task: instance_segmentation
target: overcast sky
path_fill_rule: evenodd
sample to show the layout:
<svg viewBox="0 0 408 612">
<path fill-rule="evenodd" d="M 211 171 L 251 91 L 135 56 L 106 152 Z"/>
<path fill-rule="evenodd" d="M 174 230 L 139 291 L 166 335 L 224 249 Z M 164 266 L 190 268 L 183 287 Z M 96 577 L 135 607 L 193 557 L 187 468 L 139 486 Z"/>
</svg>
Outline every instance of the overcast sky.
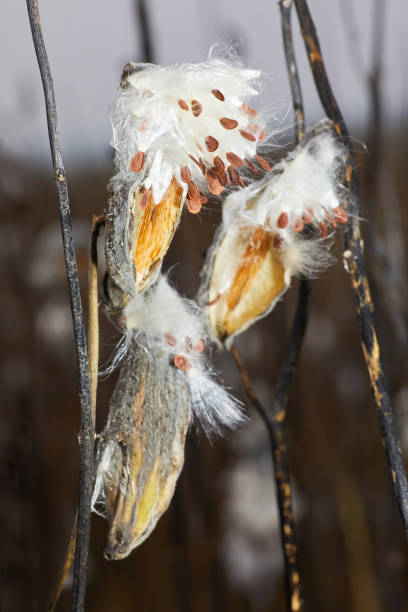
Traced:
<svg viewBox="0 0 408 612">
<path fill-rule="evenodd" d="M 39 0 L 41 19 L 55 84 L 61 136 L 65 158 L 71 166 L 75 163 L 103 164 L 109 157 L 110 127 L 107 115 L 114 99 L 123 65 L 127 62 L 140 60 L 138 24 L 135 17 L 134 0 L 101 1 L 97 0 Z M 270 86 L 266 93 L 277 113 L 282 118 L 287 114 L 290 99 L 282 49 L 278 5 L 272 0 L 150 0 L 149 6 L 156 60 L 163 65 L 186 61 L 199 61 L 205 58 L 211 45 L 216 42 L 238 40 L 244 61 L 248 66 L 261 68 L 267 73 Z M 22 0 L 4 0 L 0 30 L 0 48 L 2 83 L 0 99 L 0 145 L 2 149 L 31 159 L 37 163 L 50 163 L 42 90 L 26 13 L 26 3 Z M 317 25 L 324 56 L 334 91 L 347 120 L 355 133 L 363 131 L 368 112 L 367 93 L 361 74 L 370 68 L 371 40 L 371 26 L 374 0 L 308 0 Z M 402 121 L 407 100 L 407 44 L 408 4 L 405 0 L 387 0 L 385 26 L 385 61 L 384 105 L 388 123 L 398 124 Z M 296 23 L 293 19 L 308 122 L 318 119 L 322 114 L 314 93 Z M 345 24 L 339 2 L 354 7 L 354 16 Z M 358 32 L 358 47 L 350 49 L 350 29 Z"/>
</svg>

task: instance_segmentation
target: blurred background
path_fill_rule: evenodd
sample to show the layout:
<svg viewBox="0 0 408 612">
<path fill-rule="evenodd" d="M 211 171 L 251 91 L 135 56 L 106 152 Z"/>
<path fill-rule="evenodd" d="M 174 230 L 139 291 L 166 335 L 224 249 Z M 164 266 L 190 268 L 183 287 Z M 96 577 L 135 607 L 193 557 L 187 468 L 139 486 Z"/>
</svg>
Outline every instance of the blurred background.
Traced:
<svg viewBox="0 0 408 612">
<path fill-rule="evenodd" d="M 77 370 L 41 84 L 24 3 L 6 0 L 0 27 L 2 90 L 0 98 L 0 267 L 3 290 L 0 305 L 1 461 L 0 609 L 6 611 L 45 610 L 64 559 L 78 498 L 78 445 L 79 411 Z M 350 285 L 339 262 L 314 283 L 310 321 L 289 402 L 288 425 L 289 454 L 295 489 L 295 508 L 306 611 L 398 612 L 408 610 L 407 548 L 388 472 L 364 364 Z M 204 436 L 192 431 L 188 439 L 185 464 L 173 501 L 150 538 L 124 561 L 108 562 L 103 557 L 107 523 L 94 515 L 90 551 L 87 611 L 190 611 L 279 612 L 285 609 L 281 550 L 269 443 L 261 419 L 252 411 L 247 425 L 210 445 Z M 56 92 L 61 139 L 68 178 L 82 295 L 86 295 L 90 217 L 103 211 L 112 164 L 108 115 L 125 62 L 152 60 L 162 65 L 203 60 L 214 42 L 233 42 L 247 65 L 265 70 L 267 86 L 263 95 L 276 116 L 276 142 L 291 147 L 293 120 L 282 46 L 278 2 L 234 0 L 145 1 L 144 14 L 137 0 L 114 3 L 40 0 L 40 11 Z M 408 453 L 407 294 L 407 50 L 408 5 L 402 1 L 309 0 L 332 85 L 353 137 L 362 187 L 362 224 L 386 373 L 404 447 Z M 248 330 L 237 342 L 244 362 L 264 405 L 269 407 L 296 301 L 296 284 L 268 318 Z M 164 264 L 176 286 L 192 299 L 197 291 L 203 256 L 219 219 L 219 205 L 215 200 L 198 216 L 185 214 Z M 324 116 L 311 80 L 294 12 L 293 24 L 308 125 Z M 218 352 L 213 356 L 223 381 L 243 400 L 242 385 L 229 355 Z M 99 388 L 98 429 L 102 429 L 115 378 L 112 374 Z M 102 325 L 102 364 L 107 362 L 119 337 L 105 320 Z M 70 610 L 70 581 L 59 603 L 59 610 Z M 143 14 L 150 37 L 143 36 Z"/>
</svg>

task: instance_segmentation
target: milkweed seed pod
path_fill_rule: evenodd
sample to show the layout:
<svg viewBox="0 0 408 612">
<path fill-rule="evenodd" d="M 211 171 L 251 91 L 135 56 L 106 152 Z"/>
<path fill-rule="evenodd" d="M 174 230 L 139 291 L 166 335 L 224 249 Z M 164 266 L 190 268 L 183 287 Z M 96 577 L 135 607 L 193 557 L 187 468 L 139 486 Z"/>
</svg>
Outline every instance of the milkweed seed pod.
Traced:
<svg viewBox="0 0 408 612">
<path fill-rule="evenodd" d="M 246 329 L 258 319 L 267 315 L 290 286 L 293 275 L 311 277 L 330 263 L 332 259 L 328 252 L 330 229 L 347 222 L 349 216 L 339 203 L 345 189 L 338 183 L 337 176 L 343 162 L 343 151 L 336 138 L 331 121 L 324 120 L 307 133 L 300 145 L 282 161 L 275 165 L 271 173 L 258 182 L 229 195 L 223 206 L 223 221 L 208 256 L 204 270 L 200 300 L 204 307 L 214 337 L 221 343 L 231 344 L 233 337 Z"/>
<path fill-rule="evenodd" d="M 244 420 L 240 405 L 215 379 L 205 353 L 208 337 L 198 308 L 194 303 L 184 299 L 170 286 L 163 276 L 157 283 L 142 293 L 134 292 L 122 314 L 122 323 L 125 334 L 113 365 L 120 363 L 120 375 L 110 402 L 108 422 L 100 437 L 97 454 L 97 472 L 92 504 L 93 510 L 106 517 L 110 525 L 105 556 L 109 559 L 122 559 L 146 539 L 169 504 L 183 463 L 185 438 L 190 421 L 194 417 L 199 421 L 207 434 L 220 433 L 224 427 L 233 427 Z"/>
<path fill-rule="evenodd" d="M 209 360 L 206 353 L 209 346 L 208 332 L 204 323 L 201 311 L 195 303 L 180 296 L 175 289 L 171 287 L 165 277 L 161 276 L 155 286 L 142 294 L 135 294 L 130 300 L 123 313 L 123 319 L 126 332 L 123 346 L 119 350 L 119 357 L 129 344 L 136 342 L 148 352 L 158 349 L 168 356 L 169 361 L 181 372 L 188 386 L 190 407 L 194 416 L 209 436 L 214 432 L 220 434 L 225 427 L 232 428 L 243 420 L 240 404 L 215 380 Z"/>
<path fill-rule="evenodd" d="M 92 504 L 93 510 L 107 518 L 109 527 L 105 557 L 109 559 L 122 559 L 147 538 L 170 503 L 184 459 L 184 448 L 190 417 L 188 386 L 180 375 L 178 370 L 170 364 L 166 354 L 157 349 L 150 354 L 136 344 L 129 349 L 122 364 L 119 378 L 110 402 L 108 422 L 100 437 L 97 454 L 98 465 Z"/>
<path fill-rule="evenodd" d="M 112 196 L 107 209 L 107 261 L 111 279 L 126 292 L 134 268 L 137 287 L 140 292 L 154 281 L 178 224 L 185 199 L 189 213 L 196 214 L 207 201 L 207 194 L 219 195 L 228 183 L 238 186 L 244 186 L 240 172 L 245 168 L 258 172 L 253 161 L 266 171 L 271 167 L 257 152 L 257 143 L 264 138 L 265 119 L 248 102 L 248 97 L 257 95 L 260 88 L 258 71 L 243 69 L 238 61 L 210 58 L 207 62 L 196 64 L 183 64 L 165 68 L 150 64 L 128 64 L 125 68 L 116 104 L 111 116 L 117 173 L 111 183 Z"/>
</svg>

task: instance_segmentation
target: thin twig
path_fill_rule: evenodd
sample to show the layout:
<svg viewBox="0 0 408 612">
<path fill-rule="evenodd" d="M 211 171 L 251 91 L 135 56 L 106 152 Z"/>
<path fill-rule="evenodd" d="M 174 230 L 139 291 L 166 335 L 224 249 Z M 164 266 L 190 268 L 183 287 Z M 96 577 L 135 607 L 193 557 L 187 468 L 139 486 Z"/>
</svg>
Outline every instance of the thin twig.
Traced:
<svg viewBox="0 0 408 612">
<path fill-rule="evenodd" d="M 275 390 L 271 412 L 266 410 L 257 397 L 245 370 L 237 348 L 232 346 L 231 353 L 242 378 L 248 398 L 263 419 L 269 435 L 271 443 L 276 490 L 280 522 L 280 533 L 285 566 L 285 581 L 287 609 L 291 612 L 304 610 L 298 556 L 290 474 L 285 428 L 286 408 L 289 392 L 306 327 L 308 311 L 309 283 L 303 279 L 300 283 L 297 309 L 290 336 Z M 291 0 L 280 0 L 279 4 L 281 15 L 283 41 L 294 110 L 296 118 L 296 143 L 302 139 L 305 129 L 303 103 L 294 50 L 291 25 Z"/>
<path fill-rule="evenodd" d="M 63 567 L 60 575 L 58 581 L 57 586 L 48 608 L 48 612 L 54 612 L 62 592 L 62 590 L 72 565 L 76 545 L 77 537 L 77 521 L 78 515 L 76 513 L 71 532 L 70 538 L 66 555 Z"/>
<path fill-rule="evenodd" d="M 278 414 L 276 418 L 267 411 L 259 400 L 251 384 L 247 373 L 244 367 L 236 346 L 232 346 L 230 351 L 236 364 L 245 388 L 248 399 L 264 421 L 271 443 L 280 525 L 280 531 L 285 567 L 285 581 L 287 608 L 288 612 L 303 611 L 303 603 L 298 562 L 298 553 L 294 523 L 294 517 L 292 509 L 292 490 L 290 482 L 288 457 L 286 439 L 283 421 L 278 420 L 285 414 Z"/>
<path fill-rule="evenodd" d="M 99 319 L 98 296 L 98 255 L 97 248 L 100 229 L 105 223 L 105 216 L 94 216 L 92 226 L 90 252 L 88 283 L 88 331 L 89 353 L 89 363 L 91 394 L 91 405 L 93 425 L 95 429 L 96 404 L 98 380 L 99 350 Z M 77 538 L 77 527 L 78 513 L 76 513 L 71 533 L 69 545 L 67 553 L 55 593 L 50 603 L 49 612 L 53 612 L 58 602 L 64 584 L 72 564 Z"/>
<path fill-rule="evenodd" d="M 294 49 L 291 20 L 291 11 L 293 3 L 292 0 L 279 0 L 279 7 L 281 15 L 281 24 L 283 43 L 288 75 L 290 86 L 293 105 L 296 118 L 296 142 L 300 142 L 303 137 L 305 130 L 305 121 L 303 103 L 300 83 Z"/>
<path fill-rule="evenodd" d="M 267 411 L 258 399 L 243 365 L 237 348 L 233 345 L 231 352 L 239 371 L 248 397 L 251 403 L 263 419 L 269 435 L 271 443 L 275 478 L 280 522 L 280 533 L 285 565 L 285 578 L 287 609 L 291 612 L 301 612 L 304 606 L 301 585 L 292 497 L 292 491 L 285 429 L 286 411 L 289 390 L 295 371 L 296 364 L 305 332 L 308 316 L 308 296 L 311 288 L 308 283 L 300 283 L 299 298 L 296 313 L 277 384 L 275 390 L 272 411 Z"/>
<path fill-rule="evenodd" d="M 147 5 L 145 0 L 135 0 L 135 10 L 140 32 L 142 56 L 141 61 L 148 63 L 154 63 L 154 56 L 152 39 Z"/>
<path fill-rule="evenodd" d="M 333 120 L 337 131 L 343 142 L 347 155 L 345 171 L 345 181 L 351 195 L 351 200 L 344 203 L 354 213 L 351 224 L 345 230 L 345 248 L 343 259 L 346 270 L 349 275 L 354 292 L 356 309 L 361 333 L 362 346 L 380 426 L 383 443 L 385 448 L 396 495 L 405 531 L 408 538 L 408 483 L 395 421 L 382 367 L 379 345 L 374 324 L 374 309 L 368 282 L 358 215 L 359 205 L 359 182 L 348 132 L 343 118 L 331 88 L 324 65 L 317 33 L 306 0 L 294 0 L 312 72 L 321 103 L 328 117 Z"/>
<path fill-rule="evenodd" d="M 60 146 L 56 107 L 52 77 L 42 33 L 37 0 L 27 0 L 27 6 L 34 45 L 42 80 L 44 92 L 49 136 L 60 215 L 65 259 L 75 339 L 75 344 L 78 363 L 81 411 L 80 428 L 80 489 L 78 519 L 78 536 L 75 557 L 72 610 L 83 610 L 85 598 L 87 565 L 90 531 L 94 435 L 91 410 L 91 401 L 89 371 L 87 348 L 82 312 L 78 275 L 73 240 L 67 184 Z"/>
<path fill-rule="evenodd" d="M 98 256 L 97 247 L 100 229 L 105 223 L 105 216 L 94 216 L 92 227 L 89 269 L 88 282 L 88 305 L 89 310 L 88 319 L 89 364 L 90 372 L 91 394 L 91 404 L 93 423 L 95 428 L 96 403 L 98 380 L 99 352 L 99 320 L 98 287 Z"/>
</svg>

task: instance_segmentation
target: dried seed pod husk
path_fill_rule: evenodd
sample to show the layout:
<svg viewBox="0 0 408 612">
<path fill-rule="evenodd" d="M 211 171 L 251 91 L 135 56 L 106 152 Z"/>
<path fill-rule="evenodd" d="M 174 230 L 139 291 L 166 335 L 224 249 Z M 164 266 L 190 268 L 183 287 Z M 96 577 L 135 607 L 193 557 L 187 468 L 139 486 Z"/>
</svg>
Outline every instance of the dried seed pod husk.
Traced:
<svg viewBox="0 0 408 612">
<path fill-rule="evenodd" d="M 109 528 L 105 557 L 111 561 L 124 558 L 147 538 L 170 503 L 184 459 L 184 446 L 190 419 L 188 387 L 178 370 L 169 363 L 168 357 L 159 350 L 148 352 L 143 348 L 136 345 L 129 350 L 122 365 L 119 378 L 110 402 L 108 422 L 100 437 L 97 454 L 98 466 L 93 501 L 93 510 L 107 517 Z"/>
<path fill-rule="evenodd" d="M 160 271 L 161 265 L 178 225 L 184 202 L 182 190 L 178 183 L 173 179 L 160 203 L 155 206 L 151 193 L 139 189 L 128 192 L 125 185 L 113 193 L 109 201 L 106 213 L 105 252 L 107 269 L 110 280 L 119 290 L 123 295 L 119 295 L 118 300 L 112 300 L 114 309 L 120 310 L 126 305 L 128 297 L 136 290 L 140 292 L 149 287 L 156 279 Z M 140 205 L 146 193 L 148 194 L 145 200 L 146 204 L 142 209 Z"/>
<path fill-rule="evenodd" d="M 343 149 L 337 138 L 332 121 L 324 120 L 307 132 L 301 143 L 274 167 L 270 175 L 229 195 L 224 202 L 222 224 L 209 255 L 203 272 L 204 280 L 200 301 L 206 312 L 214 337 L 221 343 L 229 346 L 235 336 L 243 331 L 258 319 L 268 314 L 289 287 L 292 277 L 296 275 L 311 278 L 333 261 L 328 252 L 330 233 L 329 226 L 335 229 L 338 223 L 346 223 L 348 216 L 340 204 L 344 189 L 336 177 L 343 161 Z"/>
<path fill-rule="evenodd" d="M 208 258 L 203 274 L 206 281 L 201 297 L 201 301 L 206 310 L 207 316 L 214 335 L 217 340 L 228 347 L 232 342 L 234 336 L 242 332 L 257 319 L 266 315 L 273 307 L 289 286 L 290 278 L 285 277 L 285 270 L 278 250 L 274 246 L 274 235 L 261 227 L 243 227 L 236 225 L 228 231 L 220 230 Z"/>
</svg>

